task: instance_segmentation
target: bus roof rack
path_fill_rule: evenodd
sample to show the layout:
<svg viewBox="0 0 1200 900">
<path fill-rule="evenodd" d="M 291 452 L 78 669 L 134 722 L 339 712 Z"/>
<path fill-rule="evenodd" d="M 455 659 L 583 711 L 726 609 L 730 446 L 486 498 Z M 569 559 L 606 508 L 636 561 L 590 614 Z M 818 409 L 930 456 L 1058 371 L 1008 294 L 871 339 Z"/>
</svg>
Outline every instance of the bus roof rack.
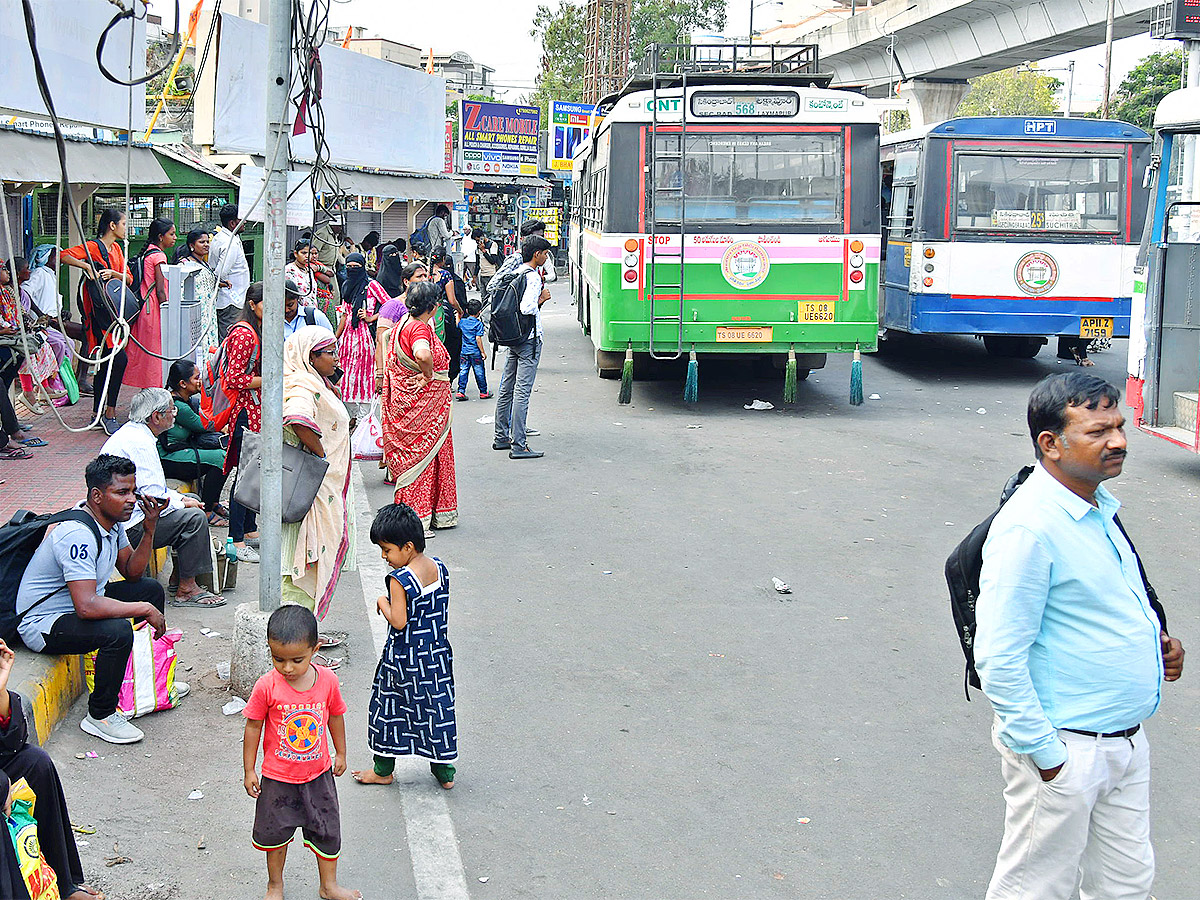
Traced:
<svg viewBox="0 0 1200 900">
<path fill-rule="evenodd" d="M 774 85 L 828 87 L 833 75 L 818 72 L 819 53 L 817 44 L 757 44 L 729 42 L 704 44 L 650 44 L 622 91 L 616 97 L 653 86 L 670 87 L 682 83 L 685 72 L 688 85 L 698 86 L 728 83 L 732 80 L 758 86 Z"/>
</svg>

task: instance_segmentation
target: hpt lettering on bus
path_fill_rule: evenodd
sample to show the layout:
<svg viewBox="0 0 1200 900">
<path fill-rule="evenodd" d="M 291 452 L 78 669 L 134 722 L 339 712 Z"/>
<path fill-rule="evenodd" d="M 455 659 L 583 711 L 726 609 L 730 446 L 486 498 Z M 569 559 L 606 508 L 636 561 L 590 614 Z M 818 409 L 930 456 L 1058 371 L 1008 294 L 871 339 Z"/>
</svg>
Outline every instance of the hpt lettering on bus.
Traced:
<svg viewBox="0 0 1200 900">
<path fill-rule="evenodd" d="M 1049 136 L 1056 135 L 1057 121 L 1049 119 L 1026 119 L 1024 122 L 1024 132 L 1027 135 L 1042 136 Z"/>
</svg>

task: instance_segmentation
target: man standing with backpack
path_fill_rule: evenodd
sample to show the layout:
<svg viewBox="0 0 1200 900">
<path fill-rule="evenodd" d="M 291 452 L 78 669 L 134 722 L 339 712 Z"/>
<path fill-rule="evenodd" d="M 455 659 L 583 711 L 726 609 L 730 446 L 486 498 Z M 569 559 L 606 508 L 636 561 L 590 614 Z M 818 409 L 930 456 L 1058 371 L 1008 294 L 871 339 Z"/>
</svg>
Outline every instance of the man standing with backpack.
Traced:
<svg viewBox="0 0 1200 900">
<path fill-rule="evenodd" d="M 526 239 L 522 245 L 522 263 L 513 274 L 501 280 L 493 294 L 489 336 L 493 343 L 507 346 L 508 353 L 497 394 L 493 450 L 509 450 L 510 459 L 530 459 L 543 457 L 544 452 L 531 450 L 528 445 L 527 412 L 542 348 L 543 334 L 540 309 L 550 296 L 537 269 L 545 264 L 552 246 L 544 238 L 535 236 Z"/>
<path fill-rule="evenodd" d="M 1081 900 L 1148 900 L 1155 874 L 1149 827 L 1149 749 L 1143 723 L 1159 706 L 1162 680 L 1176 681 L 1182 673 L 1183 649 L 1153 607 L 1136 553 L 1115 517 L 1119 503 L 1101 483 L 1121 474 L 1127 450 L 1117 388 L 1094 376 L 1076 373 L 1047 376 L 1034 388 L 1026 412 L 1038 462 L 1032 473 L 993 518 L 984 547 L 974 645 L 975 663 L 982 686 L 994 708 L 993 743 L 1001 756 L 1007 806 L 1003 839 L 986 900 L 1069 900 L 1078 886 Z"/>
</svg>

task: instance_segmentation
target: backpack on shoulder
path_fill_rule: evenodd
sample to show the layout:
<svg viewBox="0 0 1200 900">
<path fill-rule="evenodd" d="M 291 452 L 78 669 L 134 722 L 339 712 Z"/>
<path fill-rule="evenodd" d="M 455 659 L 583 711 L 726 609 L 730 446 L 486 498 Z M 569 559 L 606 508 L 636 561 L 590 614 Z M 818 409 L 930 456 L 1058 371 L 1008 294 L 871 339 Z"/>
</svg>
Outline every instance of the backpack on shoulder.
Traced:
<svg viewBox="0 0 1200 900">
<path fill-rule="evenodd" d="M 520 313 L 520 305 L 525 286 L 525 273 L 518 270 L 506 274 L 489 286 L 490 298 L 490 319 L 488 327 L 488 340 L 495 346 L 515 346 L 525 341 L 534 327 L 536 320 L 534 315 Z"/>
<path fill-rule="evenodd" d="M 975 666 L 974 643 L 976 631 L 976 606 L 980 591 L 980 578 L 983 562 L 983 551 L 993 520 L 1004 505 L 1033 472 L 1033 466 L 1025 466 L 1011 477 L 1002 491 L 997 509 L 971 531 L 952 551 L 945 564 L 945 574 L 950 596 L 951 609 L 958 637 L 965 657 L 964 690 L 967 701 L 971 700 L 969 688 L 981 689 L 981 683 Z M 1114 522 L 1133 550 L 1148 599 L 1160 622 L 1162 630 L 1166 631 L 1166 614 L 1148 578 L 1136 548 L 1118 517 L 1114 515 Z"/>
<path fill-rule="evenodd" d="M 224 377 L 228 366 L 228 356 L 226 346 L 228 334 L 226 340 L 219 346 L 208 351 L 200 367 L 201 392 L 200 407 L 200 416 L 205 429 L 212 431 L 225 431 L 229 425 L 232 406 L 239 392 L 226 386 Z M 257 345 L 246 372 L 252 372 L 258 361 L 262 346 Z M 235 328 L 250 327 L 236 322 L 230 329 L 230 335 Z"/>
<path fill-rule="evenodd" d="M 55 594 L 57 590 L 36 601 L 22 614 L 16 612 L 17 597 L 21 581 L 29 562 L 42 541 L 50 525 L 70 521 L 82 522 L 90 527 L 96 539 L 96 553 L 98 554 L 101 541 L 100 527 L 88 511 L 80 509 L 69 509 L 52 514 L 36 514 L 28 510 L 18 510 L 8 522 L 0 527 L 0 637 L 10 643 L 18 639 L 17 629 L 26 615 Z"/>
<path fill-rule="evenodd" d="M 409 247 L 420 256 L 427 257 L 431 249 L 428 227 L 428 221 L 410 235 L 409 243 Z"/>
</svg>

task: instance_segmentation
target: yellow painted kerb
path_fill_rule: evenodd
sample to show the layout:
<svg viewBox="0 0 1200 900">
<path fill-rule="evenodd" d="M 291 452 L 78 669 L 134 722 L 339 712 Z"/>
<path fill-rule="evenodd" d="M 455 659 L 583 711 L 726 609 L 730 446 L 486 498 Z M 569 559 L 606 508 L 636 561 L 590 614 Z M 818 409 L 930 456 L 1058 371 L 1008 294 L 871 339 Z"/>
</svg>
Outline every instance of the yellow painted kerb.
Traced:
<svg viewBox="0 0 1200 900">
<path fill-rule="evenodd" d="M 40 684 L 30 690 L 35 727 L 39 744 L 44 744 L 53 728 L 66 714 L 76 699 L 84 690 L 85 686 L 82 656 L 56 656 L 54 665 L 48 669 Z"/>
</svg>

